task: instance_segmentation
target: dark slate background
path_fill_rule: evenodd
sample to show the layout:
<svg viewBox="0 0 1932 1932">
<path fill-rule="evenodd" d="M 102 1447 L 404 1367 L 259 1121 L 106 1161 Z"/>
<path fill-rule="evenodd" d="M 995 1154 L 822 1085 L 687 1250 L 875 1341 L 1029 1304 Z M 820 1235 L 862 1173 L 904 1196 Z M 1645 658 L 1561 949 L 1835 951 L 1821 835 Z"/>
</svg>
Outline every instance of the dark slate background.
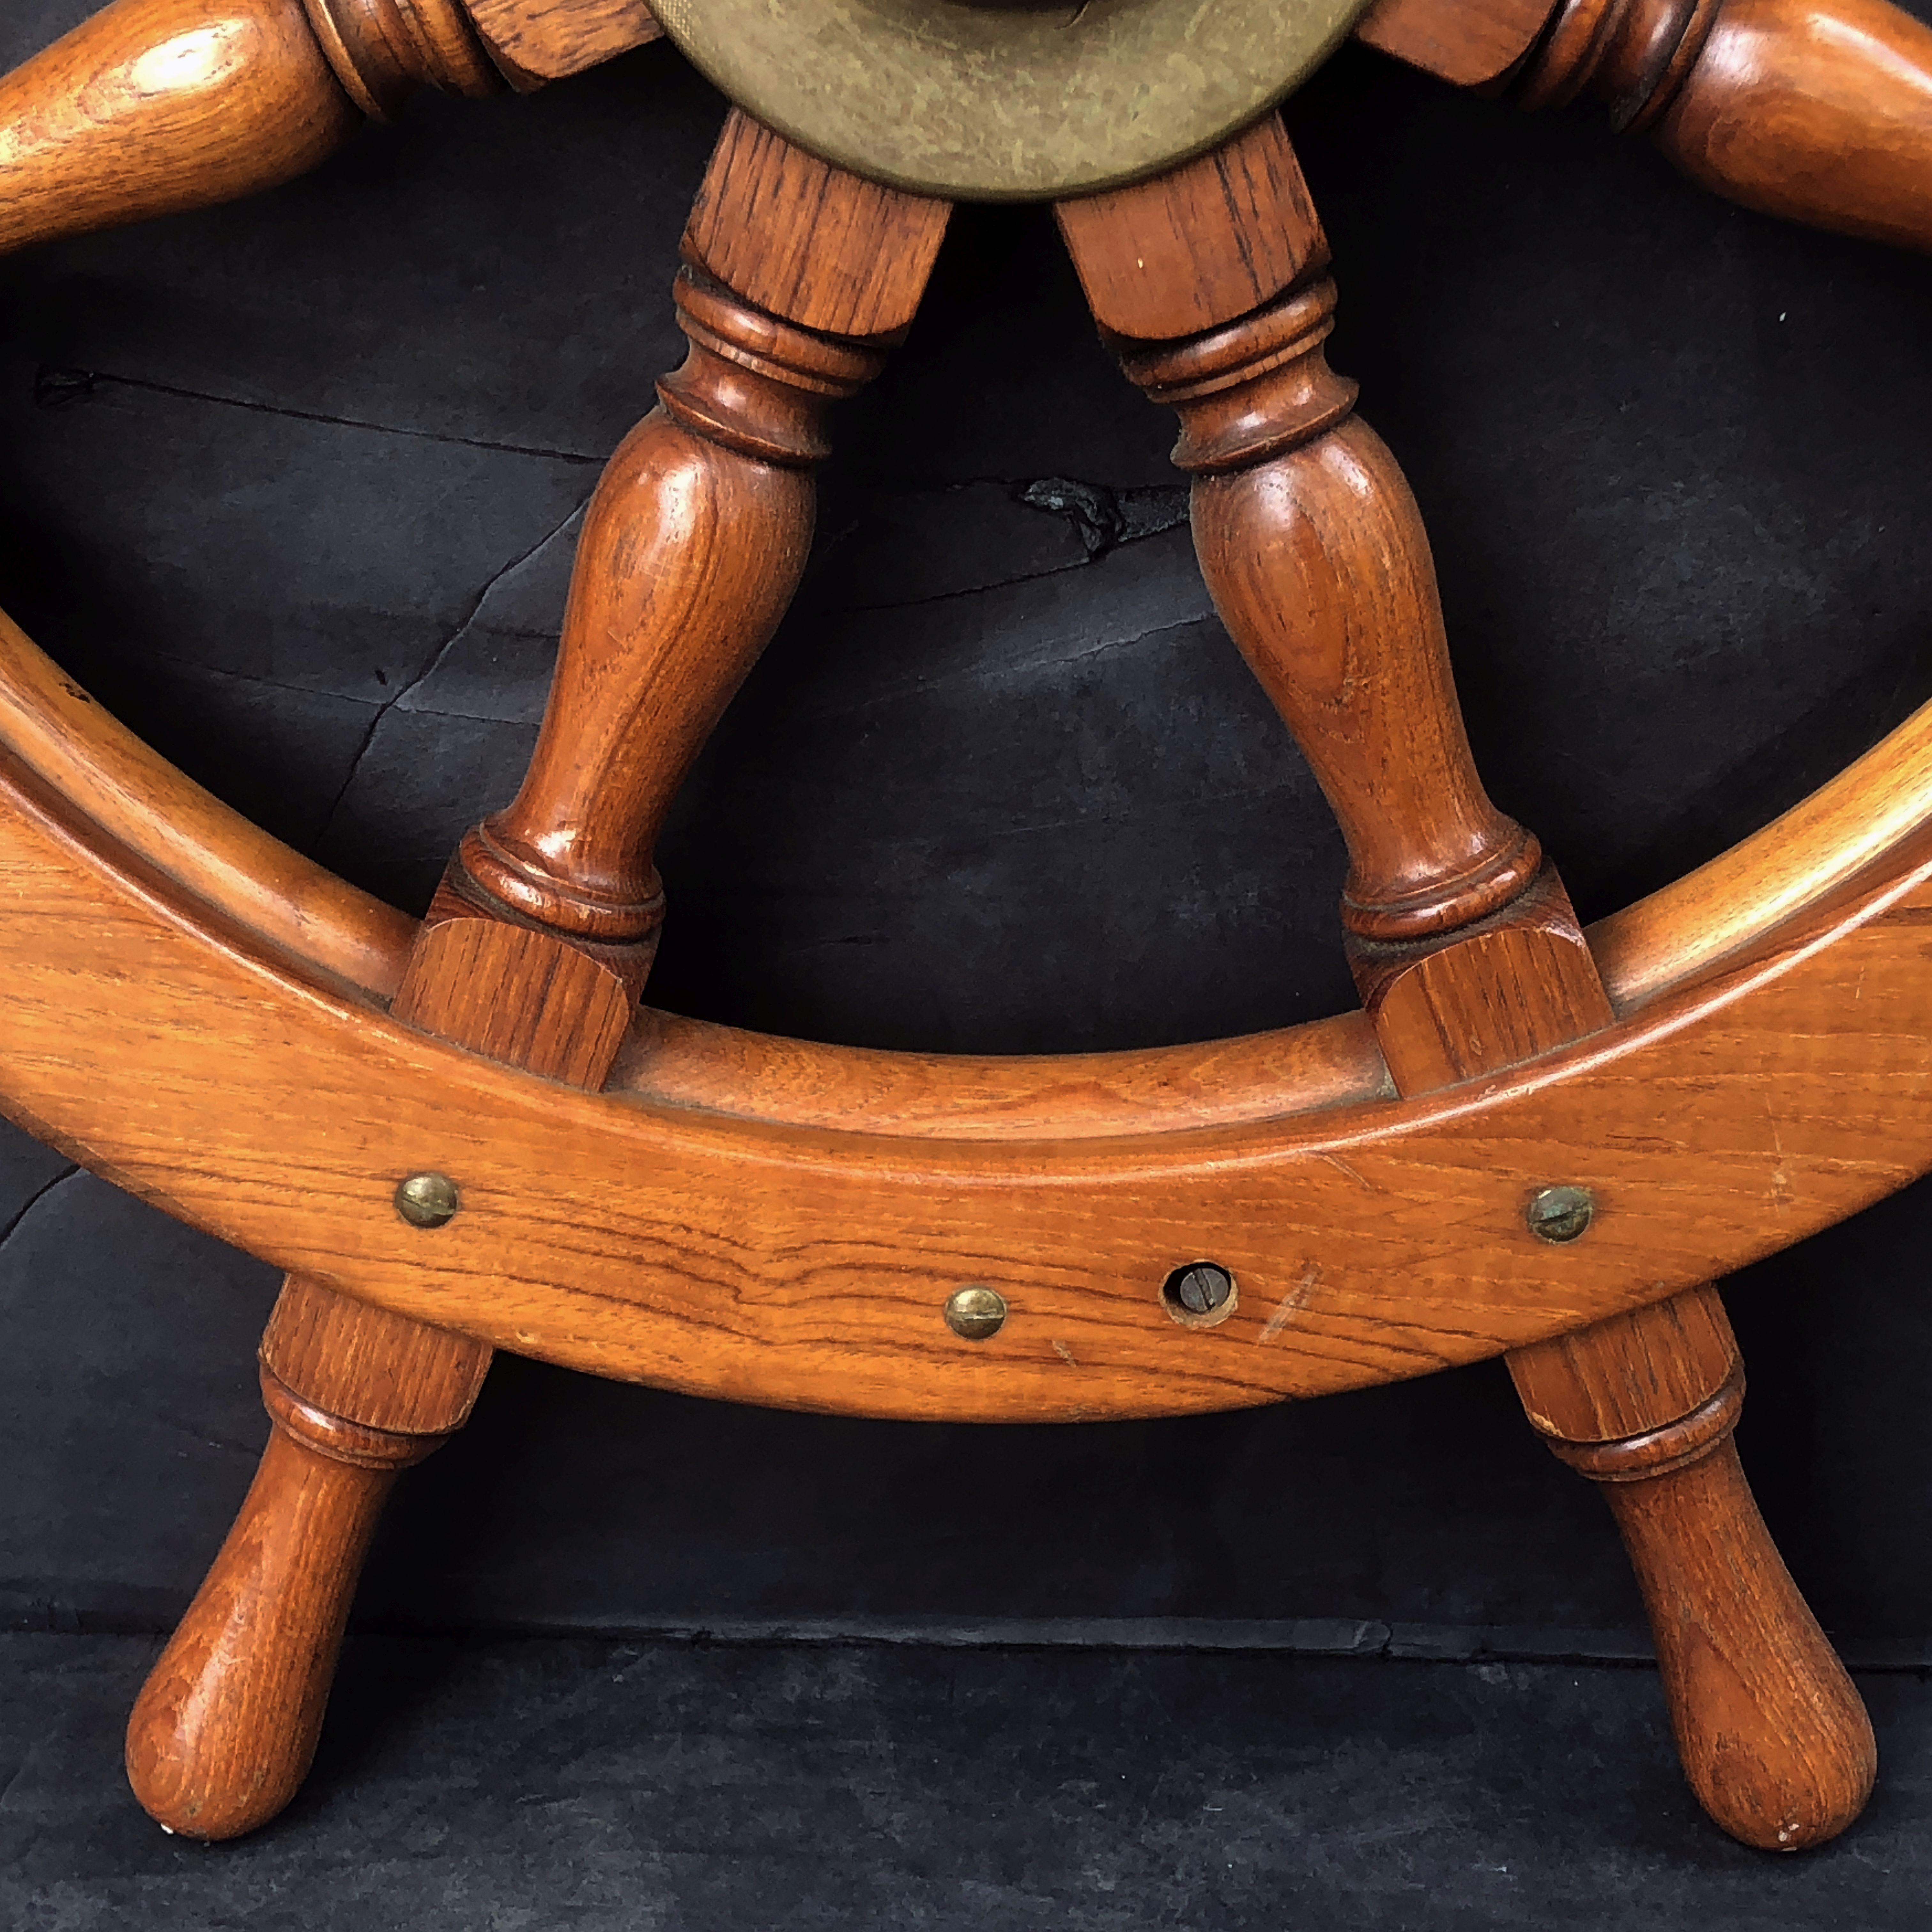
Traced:
<svg viewBox="0 0 1932 1932">
<path fill-rule="evenodd" d="M 665 290 L 721 103 L 662 45 L 528 100 L 427 100 L 306 181 L 248 205 L 38 251 L 0 266 L 0 603 L 135 727 L 221 796 L 368 888 L 418 909 L 460 829 L 508 794 L 532 740 L 580 506 L 679 348 Z M 1124 1047 L 1285 1024 L 1348 1003 L 1332 915 L 1342 855 L 1305 770 L 1211 616 L 1192 569 L 1165 417 L 1128 390 L 1100 351 L 1046 216 L 961 212 L 920 322 L 877 389 L 844 412 L 809 590 L 688 784 L 662 856 L 673 906 L 654 1000 L 703 1016 L 836 1042 L 984 1051 Z M 1332 354 L 1406 466 L 1432 530 L 1477 751 L 1498 800 L 1544 833 L 1587 918 L 1671 878 L 1796 800 L 1932 694 L 1932 263 L 1781 227 L 1705 197 L 1588 115 L 1528 118 L 1347 50 L 1288 109 L 1340 262 L 1344 307 Z M 977 1430 L 764 1414 L 503 1360 L 464 1436 L 404 1485 L 370 1570 L 360 1615 L 389 1629 L 999 1628 L 1129 1640 L 1166 1633 L 1291 1644 L 1292 1619 L 1369 1620 L 1369 1645 L 1618 1655 L 1639 1641 L 1636 1598 L 1600 1502 L 1531 1439 L 1498 1366 L 1276 1411 L 1162 1424 Z M 6 1133 L 0 1157 L 0 1617 L 21 1628 L 159 1630 L 183 1606 L 242 1495 L 264 1435 L 250 1358 L 275 1286 L 270 1274 Z M 1744 1450 L 1784 1547 L 1825 1620 L 1862 1657 L 1918 1659 L 1932 1623 L 1932 1426 L 1920 1394 L 1932 1364 L 1918 1257 L 1932 1197 L 1917 1191 L 1736 1280 L 1730 1301 L 1753 1367 Z M 90 0 L 16 0 L 0 23 L 0 68 L 80 18 Z"/>
</svg>

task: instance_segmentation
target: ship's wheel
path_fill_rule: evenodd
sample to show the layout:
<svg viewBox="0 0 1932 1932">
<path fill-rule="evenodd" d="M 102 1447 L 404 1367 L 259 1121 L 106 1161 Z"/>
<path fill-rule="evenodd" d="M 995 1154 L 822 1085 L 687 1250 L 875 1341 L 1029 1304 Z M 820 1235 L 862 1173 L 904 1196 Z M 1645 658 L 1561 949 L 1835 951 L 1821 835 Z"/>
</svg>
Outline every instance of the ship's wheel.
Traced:
<svg viewBox="0 0 1932 1932">
<path fill-rule="evenodd" d="M 232 1837 L 274 1815 L 307 1771 L 362 1554 L 391 1482 L 465 1420 L 495 1349 L 726 1399 L 886 1416 L 994 1421 L 1175 1415 L 1361 1386 L 1505 1353 L 1531 1422 L 1609 1498 L 1646 1591 L 1687 1774 L 1720 1824 L 1767 1848 L 1815 1845 L 1857 1815 L 1875 1768 L 1865 1713 L 1766 1534 L 1732 1447 L 1743 1372 L 1712 1280 L 1862 1208 L 1930 1167 L 1932 714 L 1920 713 L 1813 797 L 1720 859 L 1585 933 L 1537 839 L 1492 806 L 1474 770 L 1454 690 L 1427 541 L 1400 470 L 1323 356 L 1336 296 L 1323 232 L 1274 105 L 1349 31 L 1445 78 L 1532 106 L 1594 94 L 1700 179 L 1754 206 L 1885 241 L 1932 248 L 1932 33 L 1880 0 L 1109 0 L 1019 8 L 935 0 L 664 0 L 662 24 L 734 103 L 691 219 L 674 297 L 691 350 L 604 473 L 585 528 L 549 711 L 520 794 L 466 838 L 419 926 L 282 847 L 169 768 L 0 618 L 0 1098 L 10 1115 L 152 1202 L 289 1271 L 262 1348 L 272 1440 L 240 1519 L 134 1713 L 128 1765 L 141 1802 L 173 1830 Z M 1140 1053 L 1000 1060 L 841 1050 L 674 1018 L 641 1006 L 663 908 L 652 850 L 678 783 L 787 606 L 806 556 L 828 406 L 864 385 L 910 322 L 955 200 L 1048 200 L 1098 321 L 1132 382 L 1178 411 L 1199 560 L 1219 612 L 1321 779 L 1350 848 L 1342 923 L 1364 1010 L 1278 1033 Z M 208 203 L 289 178 L 426 84 L 476 95 L 562 79 L 659 32 L 638 0 L 122 0 L 0 84 L 0 247 Z"/>
</svg>

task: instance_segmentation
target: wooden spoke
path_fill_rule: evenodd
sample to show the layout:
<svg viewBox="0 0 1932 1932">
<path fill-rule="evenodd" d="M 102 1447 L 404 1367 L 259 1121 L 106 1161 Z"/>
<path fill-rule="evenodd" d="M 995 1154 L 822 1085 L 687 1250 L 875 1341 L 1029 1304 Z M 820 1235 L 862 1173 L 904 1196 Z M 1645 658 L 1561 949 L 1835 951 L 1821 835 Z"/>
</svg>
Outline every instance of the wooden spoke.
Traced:
<svg viewBox="0 0 1932 1932">
<path fill-rule="evenodd" d="M 1932 909 L 1932 706 L 1779 825 L 1586 937 L 1539 842 L 1488 798 L 1463 728 L 1426 536 L 1401 470 L 1324 356 L 1336 299 L 1326 239 L 1280 122 L 1270 114 L 1215 154 L 1056 211 L 1093 310 L 1133 381 L 1179 412 L 1198 557 L 1217 609 L 1322 782 L 1350 851 L 1340 918 L 1364 1010 L 1309 1028 L 1155 1053 L 1004 1062 L 853 1053 L 707 1028 L 640 1009 L 664 911 L 653 849 L 676 787 L 785 610 L 806 558 L 830 406 L 869 381 L 914 317 L 949 217 L 946 204 L 843 173 L 734 110 L 692 214 L 673 298 L 689 352 L 606 470 L 590 509 L 539 742 L 516 799 L 465 836 L 421 926 L 376 904 L 229 814 L 122 730 L 0 616 L 0 1106 L 166 1208 L 289 1270 L 261 1352 L 272 1442 L 237 1524 L 134 1711 L 127 1763 L 141 1802 L 175 1831 L 220 1838 L 272 1817 L 306 1774 L 363 1555 L 394 1476 L 463 1426 L 497 1346 L 677 1389 L 861 1414 L 994 1420 L 1184 1414 L 1379 1382 L 1504 1352 L 1534 1428 L 1606 1494 L 1646 1594 L 1686 1773 L 1713 1816 L 1748 1843 L 1791 1849 L 1823 1841 L 1857 1814 L 1874 1766 L 1864 1710 L 1768 1538 L 1731 1445 L 1743 1373 L 1712 1278 L 1932 1169 L 1917 1054 L 1932 1017 L 1921 935 Z M 542 85 L 656 36 L 646 0 L 120 0 L 0 85 L 0 249 L 237 196 L 290 178 L 426 86 L 475 96 Z M 1932 32 L 1877 0 L 1379 0 L 1360 37 L 1451 79 L 1545 106 L 1591 93 L 1699 178 L 1750 205 L 1866 236 L 1932 247 Z M 1229 1288 L 1210 1317 L 1168 1298 L 1170 1277 L 1211 1257 Z M 1000 1318 L 962 1333 L 945 1311 L 969 1287 Z"/>
<path fill-rule="evenodd" d="M 824 412 L 877 370 L 880 342 L 909 322 L 945 224 L 946 208 L 843 176 L 734 116 L 695 208 L 675 296 L 690 356 L 659 387 L 660 404 L 618 450 L 598 485 L 581 541 L 556 677 L 535 756 L 517 799 L 466 838 L 416 939 L 391 1007 L 394 1018 L 494 1060 L 593 1092 L 603 1086 L 624 1041 L 653 954 L 663 904 L 650 854 L 676 784 L 789 603 L 810 543 L 814 496 L 806 466 L 824 452 Z M 137 1796 L 170 1828 L 209 1838 L 251 1830 L 287 1803 L 308 1769 L 362 1553 L 394 1474 L 460 1424 L 488 1366 L 487 1346 L 349 1301 L 298 1274 L 292 1276 L 263 1351 L 274 1436 L 243 1514 L 134 1714 L 128 1760 Z M 814 331 L 829 320 L 867 329 L 873 341 Z M 425 1408 L 417 1398 L 425 1378 L 444 1400 Z"/>
<path fill-rule="evenodd" d="M 1507 81 L 1512 98 L 1528 108 L 1559 105 L 1585 96 L 1606 103 L 1617 128 L 1645 132 L 1693 179 L 1745 206 L 1794 220 L 1916 249 L 1932 249 L 1932 27 L 1886 0 L 1380 0 L 1356 30 L 1369 43 L 1461 86 Z"/>
<path fill-rule="evenodd" d="M 1419 514 L 1391 454 L 1352 413 L 1355 392 L 1329 372 L 1322 352 L 1334 301 L 1322 236 L 1276 123 L 1273 206 L 1219 196 L 1238 242 L 1251 222 L 1299 221 L 1298 276 L 1271 304 L 1172 345 L 1120 342 L 1129 375 L 1182 416 L 1177 463 L 1192 472 L 1196 545 L 1217 609 L 1309 758 L 1344 828 L 1353 864 L 1342 908 L 1356 976 L 1396 1091 L 1418 1096 L 1498 1073 L 1609 1028 L 1614 1009 L 1558 877 L 1531 837 L 1490 805 L 1475 772 L 1454 689 L 1432 568 Z M 1539 1427 L 1569 1443 L 1588 1424 L 1579 1403 L 1550 1394 L 1604 1385 L 1646 1391 L 1652 1406 L 1618 1417 L 1618 1442 L 1581 1466 L 1616 1469 L 1614 1507 L 1651 1604 L 1687 1775 L 1713 1817 L 1748 1843 L 1794 1846 L 1822 1842 L 1851 1822 L 1870 1790 L 1874 1754 L 1864 1711 L 1772 1546 L 1728 1446 L 1742 1384 L 1715 1427 L 1686 1446 L 1673 1434 L 1714 1396 L 1736 1361 L 1715 1296 L 1703 1288 L 1511 1358 Z M 1166 241 L 1172 186 L 1116 194 L 1103 213 L 1062 224 L 1090 289 L 1114 262 L 1142 259 Z M 1528 1203 L 1532 1233 L 1562 1245 L 1587 1233 L 1594 1197 L 1564 1183 L 1546 1221 Z M 1777 1660 L 1740 1672 L 1734 1660 L 1755 1648 Z M 1721 1698 L 1703 1658 L 1726 1659 Z"/>
</svg>

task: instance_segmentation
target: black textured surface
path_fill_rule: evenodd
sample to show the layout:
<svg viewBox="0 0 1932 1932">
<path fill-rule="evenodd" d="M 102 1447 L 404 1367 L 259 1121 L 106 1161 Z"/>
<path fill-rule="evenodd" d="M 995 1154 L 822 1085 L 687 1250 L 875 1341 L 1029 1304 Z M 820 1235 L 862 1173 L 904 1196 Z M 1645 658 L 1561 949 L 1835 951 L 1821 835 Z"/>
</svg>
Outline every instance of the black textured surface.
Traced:
<svg viewBox="0 0 1932 1932">
<path fill-rule="evenodd" d="M 1932 1885 L 1932 1850 L 1919 1826 L 1932 1799 L 1932 1689 L 1915 1677 L 1866 1677 L 1887 1778 L 1866 1818 L 1830 1848 L 1786 1859 L 1738 1847 L 1705 1822 L 1676 1771 L 1651 1671 L 1166 1654 L 364 1640 L 349 1651 L 332 1730 L 308 1788 L 282 1819 L 250 1841 L 208 1849 L 161 1836 L 118 1778 L 118 1726 L 154 1647 L 134 1640 L 0 1639 L 11 1694 L 0 1712 L 0 1920 L 36 1932 L 278 1932 L 353 1927 L 356 1932 L 752 1932 L 752 1928 L 999 1928 L 999 1932 L 1120 1932 L 1274 1927 L 1305 1932 L 1486 1932 L 1562 1924 L 1582 1932 L 1918 1932 Z"/>
<path fill-rule="evenodd" d="M 308 180 L 250 204 L 45 250 L 0 265 L 0 602 L 140 730 L 225 797 L 372 889 L 418 906 L 460 828 L 508 791 L 532 738 L 580 503 L 678 346 L 664 288 L 720 104 L 662 46 L 524 101 L 426 101 Z M 663 855 L 673 910 L 654 999 L 704 1016 L 833 1040 L 986 1050 L 1129 1046 L 1294 1021 L 1348 1001 L 1333 925 L 1340 846 L 1304 769 L 1206 609 L 1180 526 L 1168 419 L 1132 394 L 1099 350 L 1048 220 L 1037 212 L 962 211 L 925 312 L 881 384 L 843 414 L 810 588 L 686 789 Z M 1706 858 L 1825 778 L 1932 689 L 1932 263 L 1778 226 L 1703 196 L 1586 116 L 1525 118 L 1347 51 L 1289 110 L 1339 259 L 1344 307 L 1333 353 L 1409 470 L 1433 533 L 1473 737 L 1498 798 L 1541 831 L 1591 915 Z M 362 1600 L 371 1626 L 640 1628 L 707 1621 L 1363 1618 L 1433 1627 L 1584 1631 L 1629 1648 L 1638 1605 L 1599 1503 L 1532 1443 L 1496 1367 L 1308 1407 L 1166 1425 L 970 1432 L 740 1412 L 505 1362 L 466 1436 L 404 1485 Z M 19 1625 L 157 1629 L 183 1605 L 242 1493 L 263 1431 L 249 1358 L 274 1287 L 267 1271 L 0 1136 L 0 1601 Z M 1877 1654 L 1916 1651 L 1928 1628 L 1931 1342 L 1919 1289 L 1929 1198 L 1921 1190 L 1738 1280 L 1731 1301 L 1752 1363 L 1744 1448 L 1776 1529 L 1828 1625 Z M 22 0 L 0 21 L 0 63 L 88 10 L 85 0 Z"/>
</svg>

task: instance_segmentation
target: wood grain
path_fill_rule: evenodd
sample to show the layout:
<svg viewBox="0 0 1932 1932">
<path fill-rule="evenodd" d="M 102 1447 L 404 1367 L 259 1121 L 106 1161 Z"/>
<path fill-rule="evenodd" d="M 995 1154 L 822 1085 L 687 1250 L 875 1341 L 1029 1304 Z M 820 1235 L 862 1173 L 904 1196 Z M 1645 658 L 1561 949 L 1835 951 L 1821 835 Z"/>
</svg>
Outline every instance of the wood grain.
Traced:
<svg viewBox="0 0 1932 1932">
<path fill-rule="evenodd" d="M 1058 1132 L 1088 1137 L 1226 1125 L 1378 1097 L 1387 1077 L 1361 1015 L 1346 1016 L 1246 1039 L 1128 1054 L 1000 1058 L 854 1052 L 645 1012 L 613 1077 L 617 1084 L 674 1106 L 802 1127 L 850 1127 L 929 1138 L 1028 1138 Z M 0 742 L 44 785 L 69 799 L 98 846 L 180 902 L 201 927 L 235 932 L 280 959 L 286 970 L 368 1000 L 386 1000 L 400 982 L 415 922 L 314 865 L 223 806 L 118 724 L 0 613 Z M 1809 798 L 1717 859 L 1590 928 L 1588 941 L 1615 1007 L 1624 1016 L 1762 941 L 1768 928 L 1820 903 L 1932 818 L 1932 708 L 1928 706 Z"/>
<path fill-rule="evenodd" d="M 1486 85 L 1502 77 L 1531 50 L 1554 10 L 1557 0 L 1377 0 L 1355 24 L 1357 39 L 1456 86 Z"/>
<path fill-rule="evenodd" d="M 1218 328 L 1257 309 L 1328 261 L 1328 248 L 1298 160 L 1277 113 L 1270 112 L 1230 143 L 1149 181 L 1057 204 L 1055 216 L 1094 314 L 1105 330 L 1126 338 L 1164 341 Z"/>
<path fill-rule="evenodd" d="M 807 154 L 735 108 L 731 112 L 693 209 L 683 242 L 683 258 L 757 308 L 806 331 L 867 340 L 894 338 L 912 322 L 950 218 L 950 203 L 868 182 Z"/>
<path fill-rule="evenodd" d="M 807 334 L 686 274 L 678 284 L 679 314 L 692 345 L 685 368 L 659 386 L 662 404 L 621 446 L 599 484 L 579 548 L 559 662 L 535 754 L 514 801 L 465 840 L 462 865 L 485 895 L 522 915 L 586 939 L 643 944 L 656 932 L 663 902 L 651 855 L 666 812 L 689 765 L 788 608 L 810 545 L 815 490 L 806 468 L 824 449 L 822 422 L 827 404 L 854 392 L 880 366 L 872 350 Z"/>
<path fill-rule="evenodd" d="M 1790 1576 L 1765 1527 L 1739 1462 L 1732 1434 L 1742 1406 L 1743 1376 L 1729 1323 L 1714 1290 L 1705 1289 L 1513 1354 L 1509 1363 L 1527 1413 L 1562 1458 L 1600 1484 L 1630 1556 L 1650 1615 L 1674 1730 L 1688 1779 L 1707 1811 L 1732 1834 L 1760 1849 L 1796 1852 L 1828 1841 L 1856 1818 L 1873 1788 L 1877 1756 L 1870 1722 L 1856 1690 Z"/>
<path fill-rule="evenodd" d="M 149 1814 L 178 1834 L 212 1840 L 233 1838 L 257 1828 L 284 1808 L 305 1777 L 313 1756 L 358 1576 L 388 1493 L 400 1471 L 438 1447 L 440 1438 L 394 1434 L 349 1423 L 306 1406 L 265 1368 L 262 1387 L 273 1423 L 269 1445 L 221 1553 L 138 1698 L 127 1733 L 126 1766 L 130 1783 Z"/>
<path fill-rule="evenodd" d="M 271 1261 L 411 1317 L 570 1366 L 734 1399 L 908 1417 L 1032 1420 L 1197 1412 L 1403 1378 L 1530 1342 L 1698 1284 L 1842 1217 L 1932 1166 L 1930 1001 L 1922 958 L 1932 834 L 1888 850 L 1865 879 L 1589 1041 L 1428 1100 L 1384 1101 L 1140 1137 L 963 1140 L 773 1124 L 572 1088 L 490 1064 L 290 970 L 229 927 L 211 932 L 157 880 L 124 874 L 16 776 L 0 798 L 0 968 L 10 990 L 0 1067 L 6 1110 L 148 1199 Z M 1231 1268 L 1241 1285 L 1238 1312 L 1214 1330 L 1184 1331 L 1160 1307 L 1160 1285 L 1174 1266 L 1207 1258 Z M 1592 1189 L 1604 1210 L 1586 1240 L 1552 1248 L 1526 1232 L 1524 1203 L 1553 1177 Z M 458 1180 L 464 1211 L 431 1237 L 402 1225 L 390 1202 L 398 1177 L 430 1168 Z M 964 1281 L 997 1286 L 1014 1312 L 992 1342 L 957 1342 L 939 1311 Z"/>
<path fill-rule="evenodd" d="M 506 78 L 487 55 L 463 6 L 456 0 L 304 0 L 315 33 L 344 89 L 370 118 L 391 120 L 418 89 L 430 86 L 476 99 L 502 92 Z"/>
<path fill-rule="evenodd" d="M 1919 250 L 1932 248 L 1932 28 L 1884 0 L 1565 0 L 1544 42 L 1514 82 L 1514 95 L 1525 106 L 1553 106 L 1585 94 L 1608 102 L 1616 126 L 1652 134 L 1660 148 L 1694 179 L 1745 206 L 1796 220 Z"/>
<path fill-rule="evenodd" d="M 118 0 L 0 81 L 0 250 L 214 203 L 268 188 L 305 172 L 336 150 L 362 121 L 329 67 L 298 0 Z"/>
<path fill-rule="evenodd" d="M 464 0 L 464 8 L 491 59 L 518 89 L 525 92 L 576 74 L 662 37 L 664 30 L 644 0 Z"/>
</svg>

